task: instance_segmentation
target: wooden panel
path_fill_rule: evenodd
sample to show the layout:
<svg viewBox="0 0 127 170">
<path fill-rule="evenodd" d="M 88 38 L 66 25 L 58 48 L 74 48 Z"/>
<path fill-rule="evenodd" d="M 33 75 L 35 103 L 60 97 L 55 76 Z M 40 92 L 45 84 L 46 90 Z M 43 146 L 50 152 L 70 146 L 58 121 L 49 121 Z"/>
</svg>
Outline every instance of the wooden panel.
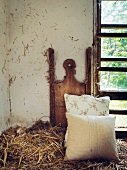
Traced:
<svg viewBox="0 0 127 170">
<path fill-rule="evenodd" d="M 65 60 L 63 64 L 64 69 L 65 67 L 66 75 L 62 81 L 56 80 L 55 81 L 55 76 L 54 71 L 55 73 L 54 66 L 54 50 L 50 48 L 49 47 L 48 53 L 49 51 L 49 71 L 50 95 L 50 120 L 52 125 L 54 126 L 60 124 L 61 124 L 62 127 L 66 127 L 67 126 L 67 122 L 65 114 L 66 113 L 66 109 L 64 99 L 64 95 L 65 93 L 70 94 L 81 95 L 87 93 L 91 94 L 91 88 L 88 88 L 88 86 L 91 87 L 91 77 L 89 71 L 91 71 L 90 65 L 91 65 L 90 59 L 91 61 L 90 54 L 91 56 L 90 47 L 89 49 L 86 53 L 87 58 L 86 63 L 87 61 L 86 65 L 88 66 L 87 69 L 89 68 L 89 70 L 87 74 L 86 75 L 86 80 L 83 82 L 78 82 L 75 77 L 76 72 L 75 67 L 76 69 L 76 64 L 74 60 L 70 59 Z M 86 90 L 86 84 L 87 86 L 87 92 Z M 84 74 L 84 80 L 85 78 L 85 76 Z M 87 82 L 87 84 L 84 83 Z"/>
<path fill-rule="evenodd" d="M 60 122 L 62 126 L 67 126 L 66 118 L 65 117 L 65 113 L 66 109 L 65 108 L 64 95 L 65 93 L 72 94 L 80 95 L 85 93 L 85 83 L 81 83 L 76 80 L 74 74 L 75 74 L 75 70 L 74 70 L 76 66 L 74 60 L 70 59 L 69 59 L 65 60 L 65 61 L 63 65 L 66 71 L 66 76 L 64 80 L 62 82 L 58 83 L 55 84 L 55 112 L 56 122 L 54 123 L 59 124 Z"/>
</svg>

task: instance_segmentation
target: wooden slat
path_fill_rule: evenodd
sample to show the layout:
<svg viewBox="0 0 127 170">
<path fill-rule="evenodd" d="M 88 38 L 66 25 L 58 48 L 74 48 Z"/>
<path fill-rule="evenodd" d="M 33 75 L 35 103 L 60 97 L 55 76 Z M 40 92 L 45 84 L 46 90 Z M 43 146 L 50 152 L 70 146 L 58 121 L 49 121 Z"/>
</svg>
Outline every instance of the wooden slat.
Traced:
<svg viewBox="0 0 127 170">
<path fill-rule="evenodd" d="M 106 71 L 119 72 L 127 72 L 127 68 L 123 67 L 100 67 L 99 66 L 98 71 Z"/>
<path fill-rule="evenodd" d="M 110 96 L 111 100 L 127 100 L 127 91 L 99 91 L 99 95 L 100 97 L 105 96 Z"/>
<path fill-rule="evenodd" d="M 49 57 L 49 79 L 50 93 L 50 121 L 52 125 L 55 125 L 55 96 L 54 83 L 55 79 L 54 68 L 54 49 L 50 48 L 48 49 Z"/>
<path fill-rule="evenodd" d="M 118 130 L 120 131 L 117 130 L 115 131 L 117 140 L 119 138 L 127 138 L 127 128 L 126 130 L 122 131 L 124 130 Z"/>
<path fill-rule="evenodd" d="M 127 24 L 124 26 L 123 24 L 118 26 L 113 24 L 101 24 L 101 0 L 97 0 L 97 18 L 95 26 L 96 34 L 95 38 L 93 38 L 97 41 L 94 41 L 94 51 L 97 53 L 94 53 L 94 61 L 96 65 L 93 67 L 95 67 L 94 72 L 94 77 L 96 77 L 94 81 L 94 95 L 104 96 L 106 95 L 111 96 L 112 100 L 127 100 L 127 92 L 108 92 L 110 91 L 106 92 L 99 91 L 99 83 L 98 85 L 99 80 L 99 76 L 97 68 L 100 66 L 100 57 L 98 56 L 101 56 L 101 38 L 115 38 L 120 37 L 127 38 L 127 33 L 101 33 L 101 29 L 103 28 L 104 29 L 109 28 L 113 29 L 126 28 Z M 121 131 L 123 130 L 119 131 L 116 130 L 116 138 L 123 138 L 127 137 L 127 130 Z"/>
<path fill-rule="evenodd" d="M 98 33 L 96 36 L 99 38 L 115 38 L 113 37 L 117 38 L 118 37 L 127 38 L 127 33 Z"/>
<path fill-rule="evenodd" d="M 91 94 L 91 58 L 92 48 L 90 47 L 89 46 L 86 50 L 86 65 L 85 63 L 86 67 L 86 94 L 92 95 Z"/>
<path fill-rule="evenodd" d="M 110 110 L 109 112 L 110 114 L 123 115 L 127 115 L 127 110 Z"/>
<path fill-rule="evenodd" d="M 113 57 L 114 58 L 100 58 L 101 61 L 117 61 L 115 62 L 120 61 L 122 62 L 123 61 L 127 62 L 127 58 L 120 58 L 122 57 L 117 58 Z"/>
<path fill-rule="evenodd" d="M 123 29 L 127 28 L 127 24 L 101 24 L 101 28 L 105 29 L 103 28 L 110 29 L 110 28 L 113 29 L 119 29 L 119 28 Z"/>
</svg>

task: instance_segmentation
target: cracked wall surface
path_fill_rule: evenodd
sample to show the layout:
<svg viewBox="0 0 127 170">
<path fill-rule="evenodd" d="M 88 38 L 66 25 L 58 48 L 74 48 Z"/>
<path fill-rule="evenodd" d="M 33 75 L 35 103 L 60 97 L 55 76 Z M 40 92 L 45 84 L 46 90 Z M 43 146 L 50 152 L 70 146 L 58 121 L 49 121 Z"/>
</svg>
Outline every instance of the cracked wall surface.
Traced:
<svg viewBox="0 0 127 170">
<path fill-rule="evenodd" d="M 2 93 L 6 93 L 3 104 L 9 106 L 10 104 L 10 109 L 5 109 L 6 114 L 9 115 L 7 120 L 8 126 L 13 126 L 17 124 L 28 126 L 38 119 L 49 120 L 49 95 L 48 72 L 48 66 L 47 49 L 52 46 L 55 50 L 56 70 L 56 79 L 61 80 L 65 74 L 64 70 L 62 67 L 63 61 L 68 58 L 71 58 L 75 60 L 77 65 L 77 71 L 76 76 L 79 81 L 83 81 L 85 78 L 85 50 L 88 46 L 92 46 L 93 36 L 93 20 L 92 22 L 93 14 L 93 0 L 43 0 L 15 0 L 7 1 L 7 7 L 5 7 L 5 1 L 4 0 L 0 0 L 0 7 L 1 11 L 6 8 L 7 12 L 7 16 L 3 13 L 0 14 L 2 24 L 1 25 L 3 32 L 8 28 L 7 36 L 7 40 L 6 39 L 6 34 L 1 32 L 3 39 L 0 47 L 3 54 L 0 57 L 2 60 L 1 66 L 2 84 L 4 89 Z M 9 94 L 7 95 L 7 91 L 9 88 Z M 6 48 L 6 41 L 7 41 L 7 51 Z M 1 106 L 2 110 L 5 106 Z M 3 100 L 2 96 L 0 100 Z"/>
</svg>

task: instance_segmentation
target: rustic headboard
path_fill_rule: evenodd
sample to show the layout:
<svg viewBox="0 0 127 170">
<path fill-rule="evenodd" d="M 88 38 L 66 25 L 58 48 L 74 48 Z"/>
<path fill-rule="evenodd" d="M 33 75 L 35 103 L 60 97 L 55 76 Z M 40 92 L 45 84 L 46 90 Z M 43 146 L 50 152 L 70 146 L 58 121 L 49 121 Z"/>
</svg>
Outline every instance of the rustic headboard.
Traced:
<svg viewBox="0 0 127 170">
<path fill-rule="evenodd" d="M 64 99 L 64 93 L 71 94 L 79 95 L 84 94 L 91 94 L 91 51 L 92 51 L 91 47 L 88 47 L 86 50 L 86 65 L 84 62 L 86 70 L 86 76 L 84 73 L 84 82 L 78 82 L 75 77 L 75 72 L 76 64 L 74 60 L 70 59 L 65 60 L 63 64 L 64 69 L 65 67 L 66 75 L 62 81 L 56 80 L 55 79 L 54 59 L 54 49 L 50 48 L 48 49 L 49 59 L 49 74 L 50 92 L 50 121 L 53 126 L 60 124 L 62 127 L 66 127 L 67 126 L 66 115 L 65 117 L 66 109 Z"/>
</svg>

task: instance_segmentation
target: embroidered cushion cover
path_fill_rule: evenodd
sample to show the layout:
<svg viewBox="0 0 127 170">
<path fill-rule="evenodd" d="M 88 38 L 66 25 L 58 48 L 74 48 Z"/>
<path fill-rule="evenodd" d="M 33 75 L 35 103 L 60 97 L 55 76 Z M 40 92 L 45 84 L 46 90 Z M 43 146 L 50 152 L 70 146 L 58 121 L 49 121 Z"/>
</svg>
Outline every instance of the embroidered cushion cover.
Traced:
<svg viewBox="0 0 127 170">
<path fill-rule="evenodd" d="M 116 144 L 115 133 L 114 126 L 115 128 L 115 117 L 107 116 L 83 116 L 66 113 L 66 115 L 68 123 L 68 135 L 66 147 L 65 160 L 77 160 L 94 159 L 99 158 L 106 159 L 111 160 L 109 159 L 118 160 L 118 156 Z"/>
<path fill-rule="evenodd" d="M 83 95 L 79 96 L 75 95 L 64 94 L 65 103 L 67 112 L 74 114 L 85 115 L 103 116 L 109 115 L 109 108 L 110 98 L 108 96 L 97 98 L 94 97 L 90 95 Z"/>
</svg>

